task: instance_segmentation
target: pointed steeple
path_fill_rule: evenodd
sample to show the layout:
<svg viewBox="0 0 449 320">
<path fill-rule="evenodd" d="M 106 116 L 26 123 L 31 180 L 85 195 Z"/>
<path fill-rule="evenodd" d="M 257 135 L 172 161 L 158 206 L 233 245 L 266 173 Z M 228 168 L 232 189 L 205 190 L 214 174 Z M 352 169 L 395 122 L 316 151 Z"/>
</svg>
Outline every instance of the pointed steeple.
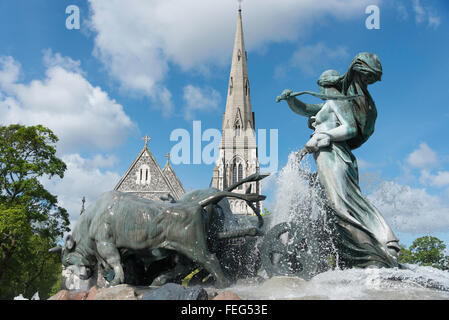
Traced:
<svg viewBox="0 0 449 320">
<path fill-rule="evenodd" d="M 227 98 L 226 109 L 223 120 L 223 129 L 239 129 L 246 130 L 250 128 L 254 130 L 254 121 L 251 103 L 248 73 L 247 66 L 247 53 L 245 48 L 242 18 L 241 8 L 239 8 L 232 60 Z"/>
<path fill-rule="evenodd" d="M 217 189 L 224 190 L 231 185 L 259 171 L 259 163 L 255 132 L 255 116 L 252 110 L 250 94 L 247 64 L 247 54 L 245 48 L 241 8 L 239 7 L 236 31 L 232 58 L 226 107 L 223 117 L 223 133 L 220 145 L 220 153 L 213 171 L 212 180 L 212 186 Z M 254 214 L 251 208 L 243 201 L 236 199 L 229 199 L 230 206 L 233 213 L 238 214 Z M 244 193 L 247 188 L 251 185 L 254 193 L 261 194 L 261 188 L 260 182 L 250 182 L 232 192 Z M 261 210 L 261 203 L 257 203 L 257 207 Z"/>
</svg>

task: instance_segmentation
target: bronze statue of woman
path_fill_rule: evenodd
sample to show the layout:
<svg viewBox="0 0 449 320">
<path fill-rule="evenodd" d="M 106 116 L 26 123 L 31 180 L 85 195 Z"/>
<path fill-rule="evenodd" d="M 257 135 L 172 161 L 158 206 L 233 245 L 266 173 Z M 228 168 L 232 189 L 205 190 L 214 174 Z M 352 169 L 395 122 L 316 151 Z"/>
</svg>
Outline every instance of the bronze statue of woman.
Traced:
<svg viewBox="0 0 449 320">
<path fill-rule="evenodd" d="M 362 194 L 359 185 L 357 161 L 352 151 L 362 145 L 373 134 L 377 115 L 377 110 L 367 86 L 381 80 L 382 72 L 382 67 L 377 55 L 370 53 L 360 53 L 353 60 L 346 74 L 342 76 L 336 71 L 330 70 L 323 73 L 318 81 L 321 93 L 305 92 L 294 93 L 290 90 L 284 90 L 278 100 L 286 100 L 290 108 L 296 113 L 309 118 L 309 126 L 315 130 L 305 149 L 308 153 L 313 153 L 317 166 L 319 180 L 324 189 L 330 206 L 336 218 L 337 240 L 342 265 L 348 267 L 366 267 L 370 266 L 387 267 L 398 267 L 397 259 L 400 248 L 398 244 L 398 240 L 380 213 Z M 306 93 L 311 94 L 324 100 L 323 104 L 307 104 L 294 97 Z"/>
</svg>

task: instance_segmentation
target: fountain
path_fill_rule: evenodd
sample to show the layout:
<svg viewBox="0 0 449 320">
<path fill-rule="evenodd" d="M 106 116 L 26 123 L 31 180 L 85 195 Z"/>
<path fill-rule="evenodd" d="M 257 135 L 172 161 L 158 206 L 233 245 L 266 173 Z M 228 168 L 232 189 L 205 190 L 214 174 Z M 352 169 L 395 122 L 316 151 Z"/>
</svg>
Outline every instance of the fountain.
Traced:
<svg viewBox="0 0 449 320">
<path fill-rule="evenodd" d="M 305 238 L 309 241 L 320 237 L 324 238 L 310 254 L 318 254 L 312 262 L 316 265 L 320 262 L 328 262 L 327 266 L 321 265 L 321 270 L 312 269 L 311 274 L 304 274 L 293 263 L 275 270 L 270 278 L 263 270 L 260 274 L 264 276 L 264 282 L 255 282 L 248 279 L 240 281 L 230 289 L 244 299 L 256 300 L 261 299 L 267 300 L 272 299 L 292 300 L 327 299 L 344 300 L 349 299 L 364 300 L 415 299 L 419 300 L 432 299 L 449 299 L 449 272 L 433 268 L 407 264 L 394 268 L 357 268 L 343 269 L 338 266 L 338 250 L 330 237 L 323 237 L 323 234 L 332 235 L 335 230 L 329 229 L 329 224 L 320 221 L 319 216 L 323 217 L 328 209 L 326 203 L 322 197 L 322 188 L 317 184 L 311 169 L 312 165 L 306 159 L 302 162 L 298 161 L 297 152 L 292 152 L 289 156 L 286 166 L 279 172 L 276 182 L 275 201 L 273 211 L 269 223 L 269 229 L 280 225 L 293 223 L 316 226 L 301 233 L 296 233 L 296 238 L 280 238 L 284 243 L 293 242 Z M 302 261 L 301 251 L 292 251 L 286 255 L 298 254 L 296 259 Z"/>
<path fill-rule="evenodd" d="M 289 155 L 287 164 L 278 175 L 274 213 L 264 220 L 254 203 L 264 200 L 265 196 L 251 193 L 251 187 L 243 194 L 231 191 L 246 182 L 259 181 L 268 175 L 256 173 L 222 191 L 212 188 L 192 191 L 179 200 L 152 201 L 116 191 L 105 193 L 82 215 L 72 234 L 67 237 L 64 246 L 51 250 L 61 253 L 63 264 L 71 272 L 69 281 L 62 281 L 75 289 L 89 289 L 92 285 L 103 286 L 132 285 L 160 287 L 173 282 L 212 288 L 230 289 L 245 299 L 449 299 L 449 273 L 432 268 L 399 264 L 398 259 L 399 249 L 398 240 L 380 213 L 362 194 L 358 184 L 357 160 L 351 152 L 365 143 L 374 131 L 377 109 L 367 87 L 381 78 L 383 69 L 377 56 L 370 53 L 360 53 L 355 57 L 346 74 L 342 76 L 335 70 L 325 71 L 317 82 L 321 93 L 284 91 L 276 101 L 285 100 L 294 112 L 309 118 L 309 127 L 315 131 L 304 148 Z M 228 196 L 244 200 L 256 212 L 254 217 L 237 218 L 230 210 Z M 326 101 L 321 104 L 308 104 L 294 98 L 303 94 L 311 94 Z M 313 154 L 318 172 L 312 172 L 310 163 L 303 161 L 307 154 Z"/>
</svg>

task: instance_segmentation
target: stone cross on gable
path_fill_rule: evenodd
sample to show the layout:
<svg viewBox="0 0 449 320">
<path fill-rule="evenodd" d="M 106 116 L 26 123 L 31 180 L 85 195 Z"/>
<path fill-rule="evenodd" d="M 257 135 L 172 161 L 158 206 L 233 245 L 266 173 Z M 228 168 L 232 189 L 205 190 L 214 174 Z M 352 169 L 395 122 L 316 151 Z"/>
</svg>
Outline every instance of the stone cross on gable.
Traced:
<svg viewBox="0 0 449 320">
<path fill-rule="evenodd" d="M 167 153 L 165 157 L 166 157 L 168 163 L 169 161 L 170 163 L 170 153 Z"/>
<path fill-rule="evenodd" d="M 144 138 L 141 139 L 144 141 L 145 141 L 145 148 L 149 147 L 148 146 L 148 142 L 152 140 L 151 139 L 147 134 Z"/>
</svg>

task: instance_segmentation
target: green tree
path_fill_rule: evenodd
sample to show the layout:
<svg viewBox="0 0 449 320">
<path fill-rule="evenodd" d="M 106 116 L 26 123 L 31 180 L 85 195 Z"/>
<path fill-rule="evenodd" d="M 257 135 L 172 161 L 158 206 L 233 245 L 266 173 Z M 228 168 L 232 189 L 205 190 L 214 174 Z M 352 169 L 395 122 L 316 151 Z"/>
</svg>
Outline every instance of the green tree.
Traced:
<svg viewBox="0 0 449 320">
<path fill-rule="evenodd" d="M 409 249 L 403 245 L 400 246 L 399 258 L 399 262 L 402 263 L 412 263 L 411 253 Z"/>
<path fill-rule="evenodd" d="M 443 241 L 435 237 L 431 236 L 425 236 L 416 239 L 408 249 L 402 247 L 400 253 L 399 260 L 401 263 L 405 263 L 416 264 L 424 266 L 431 266 L 440 269 L 447 270 L 449 257 L 445 256 L 445 252 L 446 246 Z"/>
<path fill-rule="evenodd" d="M 262 215 L 263 216 L 267 216 L 272 214 L 272 213 L 269 209 L 265 208 L 264 209 Z"/>
<path fill-rule="evenodd" d="M 40 125 L 34 126 L 11 125 L 0 127 L 0 298 L 9 299 L 20 294 L 30 298 L 37 290 L 43 299 L 48 294 L 59 277 L 60 267 L 60 262 L 57 257 L 48 253 L 48 249 L 56 245 L 57 240 L 61 238 L 64 232 L 69 231 L 69 223 L 68 214 L 66 210 L 58 206 L 56 197 L 46 190 L 40 182 L 40 179 L 58 176 L 62 179 L 66 168 L 65 162 L 56 157 L 55 143 L 59 140 L 51 130 Z"/>
</svg>

